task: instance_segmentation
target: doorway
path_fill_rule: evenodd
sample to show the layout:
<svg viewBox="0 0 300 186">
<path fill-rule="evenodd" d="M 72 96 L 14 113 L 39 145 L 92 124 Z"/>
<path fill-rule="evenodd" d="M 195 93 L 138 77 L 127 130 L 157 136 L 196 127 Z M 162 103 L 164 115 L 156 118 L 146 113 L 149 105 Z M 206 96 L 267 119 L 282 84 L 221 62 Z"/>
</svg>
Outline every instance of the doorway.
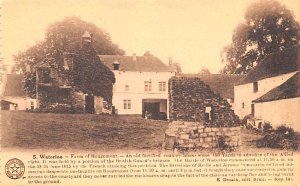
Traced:
<svg viewBox="0 0 300 186">
<path fill-rule="evenodd" d="M 88 95 L 86 95 L 85 98 L 85 113 L 95 114 L 93 113 L 95 112 L 94 105 L 94 96 Z"/>
</svg>

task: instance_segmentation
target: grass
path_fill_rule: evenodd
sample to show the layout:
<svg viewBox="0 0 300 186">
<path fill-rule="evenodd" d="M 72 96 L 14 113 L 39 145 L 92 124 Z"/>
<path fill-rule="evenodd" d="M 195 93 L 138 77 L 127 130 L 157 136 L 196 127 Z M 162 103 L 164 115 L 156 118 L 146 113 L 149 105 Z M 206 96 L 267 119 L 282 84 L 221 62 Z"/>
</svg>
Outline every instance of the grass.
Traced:
<svg viewBox="0 0 300 186">
<path fill-rule="evenodd" d="M 111 150 L 134 149 L 157 149 L 161 148 L 166 127 L 168 123 L 164 121 L 146 120 L 137 116 L 120 116 L 102 115 L 80 114 L 56 114 L 34 113 L 30 113 L 18 111 L 11 112 L 9 111 L 1 111 L 1 125 L 2 137 L 1 142 L 2 148 L 46 149 L 62 149 L 95 150 L 100 151 Z"/>
<path fill-rule="evenodd" d="M 138 116 L 119 116 L 103 115 L 81 114 L 61 114 L 31 113 L 19 111 L 1 111 L 1 123 L 0 127 L 1 131 L 1 139 L 0 143 L 3 149 L 36 149 L 88 151 L 110 151 L 133 152 L 147 151 L 155 153 L 160 152 L 164 138 L 164 133 L 168 125 L 167 121 L 146 120 Z M 277 151 L 276 149 L 264 148 L 256 148 L 256 140 L 263 138 L 263 134 L 243 129 L 242 130 L 241 136 L 242 140 L 242 145 L 239 149 L 240 152 L 264 152 Z M 218 149 L 208 150 L 208 152 L 213 152 Z"/>
</svg>

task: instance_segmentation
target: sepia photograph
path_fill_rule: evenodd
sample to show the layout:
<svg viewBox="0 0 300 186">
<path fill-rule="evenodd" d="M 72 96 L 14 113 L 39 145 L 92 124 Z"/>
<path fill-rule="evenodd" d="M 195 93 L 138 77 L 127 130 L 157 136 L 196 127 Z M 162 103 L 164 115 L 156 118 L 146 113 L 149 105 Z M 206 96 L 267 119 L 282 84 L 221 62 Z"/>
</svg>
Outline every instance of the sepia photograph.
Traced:
<svg viewBox="0 0 300 186">
<path fill-rule="evenodd" d="M 300 141 L 300 0 L 146 0 L 73 0 L 3 0 L 0 4 L 0 102 L 0 185 L 150 185 L 159 184 L 172 186 L 185 184 L 198 185 L 200 181 L 206 185 L 300 185 Z"/>
</svg>

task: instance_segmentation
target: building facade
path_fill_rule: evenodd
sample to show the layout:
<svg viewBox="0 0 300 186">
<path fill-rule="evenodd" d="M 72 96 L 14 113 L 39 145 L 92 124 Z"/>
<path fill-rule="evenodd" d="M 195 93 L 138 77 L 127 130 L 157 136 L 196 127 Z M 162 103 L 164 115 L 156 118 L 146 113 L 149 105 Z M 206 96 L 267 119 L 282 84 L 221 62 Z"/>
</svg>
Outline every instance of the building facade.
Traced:
<svg viewBox="0 0 300 186">
<path fill-rule="evenodd" d="M 291 48 L 271 55 L 266 58 L 258 65 L 251 70 L 234 88 L 234 100 L 235 98 L 234 107 L 235 112 L 241 119 L 248 115 L 252 116 L 255 120 L 259 120 L 262 123 L 268 122 L 275 128 L 281 125 L 286 125 L 295 129 L 299 130 L 300 117 L 298 115 L 300 102 L 299 79 L 300 49 L 298 45 Z"/>
<path fill-rule="evenodd" d="M 255 110 L 253 100 L 257 99 L 267 93 L 274 88 L 278 87 L 280 85 L 286 81 L 293 76 L 296 72 L 292 72 L 284 74 L 273 77 L 263 79 L 254 81 L 249 83 L 241 84 L 234 86 L 234 101 L 235 99 L 234 105 L 234 109 L 236 114 L 241 118 L 245 117 L 245 116 L 250 114 L 254 114 Z"/>
<path fill-rule="evenodd" d="M 124 56 L 102 55 L 99 56 L 102 63 L 103 63 L 112 70 L 115 75 L 116 81 L 113 88 L 113 97 L 112 104 L 114 113 L 124 115 L 130 114 L 131 115 L 140 115 L 144 116 L 150 113 L 150 117 L 155 118 L 164 115 L 168 118 L 168 80 L 175 75 L 174 71 L 170 70 L 168 66 L 163 63 L 157 58 L 148 53 L 143 56 Z"/>
<path fill-rule="evenodd" d="M 23 74 L 4 74 L 2 80 L 3 80 L 1 96 L 1 110 L 33 110 L 37 107 L 36 100 L 29 97 L 28 97 L 23 89 L 22 81 L 24 80 Z"/>
</svg>

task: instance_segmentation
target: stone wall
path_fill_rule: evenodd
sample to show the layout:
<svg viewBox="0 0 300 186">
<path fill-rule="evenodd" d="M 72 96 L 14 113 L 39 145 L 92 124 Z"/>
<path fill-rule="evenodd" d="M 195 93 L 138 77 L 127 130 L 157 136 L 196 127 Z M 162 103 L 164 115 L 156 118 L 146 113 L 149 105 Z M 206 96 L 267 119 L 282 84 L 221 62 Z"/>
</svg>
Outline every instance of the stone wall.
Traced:
<svg viewBox="0 0 300 186">
<path fill-rule="evenodd" d="M 223 127 L 219 128 L 215 127 L 206 127 L 203 123 L 197 122 L 172 121 L 169 125 L 167 131 L 166 129 L 165 148 L 168 149 L 190 149 L 213 148 L 220 148 L 218 149 L 227 148 L 235 148 L 241 145 L 241 136 L 240 138 L 241 131 L 241 127 L 237 126 L 238 127 Z"/>
<path fill-rule="evenodd" d="M 169 81 L 169 101 L 170 123 L 168 129 L 166 130 L 165 147 L 167 149 L 190 149 L 213 148 L 225 149 L 226 148 L 235 148 L 241 145 L 240 131 L 240 121 L 231 108 L 231 106 L 227 101 L 211 90 L 209 86 L 204 83 L 200 78 L 194 77 L 172 77 Z"/>
<path fill-rule="evenodd" d="M 81 92 L 76 91 L 73 89 L 71 89 L 70 96 L 70 98 L 72 105 L 73 108 L 76 113 L 84 113 L 85 99 L 85 95 Z"/>
<path fill-rule="evenodd" d="M 239 126 L 240 122 L 239 118 L 235 114 L 230 105 L 227 101 L 218 95 L 213 92 L 200 78 L 194 77 L 172 77 L 169 81 L 169 104 L 170 120 L 174 121 L 178 120 L 185 121 L 201 122 L 208 126 L 217 126 L 221 127 L 226 126 Z"/>
</svg>

